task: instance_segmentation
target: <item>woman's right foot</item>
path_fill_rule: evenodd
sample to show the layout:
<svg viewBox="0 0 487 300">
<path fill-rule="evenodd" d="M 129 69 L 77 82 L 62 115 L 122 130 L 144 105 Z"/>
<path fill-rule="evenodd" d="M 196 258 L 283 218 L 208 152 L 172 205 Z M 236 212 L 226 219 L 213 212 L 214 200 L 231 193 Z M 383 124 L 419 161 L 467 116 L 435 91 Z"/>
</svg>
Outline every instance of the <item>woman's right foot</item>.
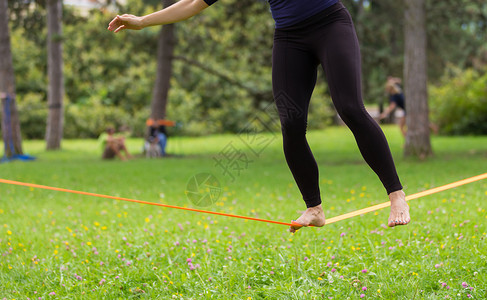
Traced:
<svg viewBox="0 0 487 300">
<path fill-rule="evenodd" d="M 292 225 L 289 230 L 292 233 L 294 233 L 302 227 L 311 226 L 317 227 L 321 227 L 325 225 L 325 217 L 321 203 L 320 205 L 308 208 L 296 221 L 292 221 L 294 225 Z"/>
<path fill-rule="evenodd" d="M 411 221 L 409 211 L 409 206 L 405 199 L 405 193 L 401 190 L 389 194 L 389 196 L 391 203 L 391 207 L 390 216 L 388 220 L 388 227 L 394 227 L 400 225 L 407 225 Z"/>
</svg>

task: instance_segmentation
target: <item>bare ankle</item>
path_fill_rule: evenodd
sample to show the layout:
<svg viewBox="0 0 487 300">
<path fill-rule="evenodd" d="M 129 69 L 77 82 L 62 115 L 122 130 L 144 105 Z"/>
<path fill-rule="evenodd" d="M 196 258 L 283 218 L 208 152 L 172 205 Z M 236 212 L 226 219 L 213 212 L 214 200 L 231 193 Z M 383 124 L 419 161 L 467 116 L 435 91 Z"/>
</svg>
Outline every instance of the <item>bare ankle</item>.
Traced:
<svg viewBox="0 0 487 300">
<path fill-rule="evenodd" d="M 396 200 L 403 200 L 405 198 L 405 194 L 403 190 L 400 190 L 393 192 L 389 194 L 389 198 L 391 201 Z"/>
<path fill-rule="evenodd" d="M 312 210 L 321 210 L 322 212 L 323 208 L 322 210 L 322 205 L 320 204 L 312 207 L 308 207 L 307 209 Z"/>
</svg>

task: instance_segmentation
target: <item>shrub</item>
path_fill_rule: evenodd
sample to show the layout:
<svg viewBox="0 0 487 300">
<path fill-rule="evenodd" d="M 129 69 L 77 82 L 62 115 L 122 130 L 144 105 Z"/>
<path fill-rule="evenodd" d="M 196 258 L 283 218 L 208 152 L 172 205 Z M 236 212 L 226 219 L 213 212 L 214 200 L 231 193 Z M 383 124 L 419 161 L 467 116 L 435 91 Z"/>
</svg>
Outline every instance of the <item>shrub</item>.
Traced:
<svg viewBox="0 0 487 300">
<path fill-rule="evenodd" d="M 18 97 L 17 102 L 21 131 L 24 138 L 31 139 L 43 139 L 45 135 L 46 126 L 48 111 L 46 103 L 42 101 L 44 95 L 36 93 L 27 93 L 22 97 Z"/>
<path fill-rule="evenodd" d="M 487 134 L 487 73 L 482 75 L 472 70 L 467 70 L 459 73 L 455 76 L 444 80 L 442 85 L 430 88 L 430 104 L 432 121 L 438 125 L 441 133 L 449 135 L 483 135 Z"/>
<path fill-rule="evenodd" d="M 113 106 L 108 106 L 97 103 L 83 104 L 68 104 L 65 105 L 64 126 L 64 138 L 96 138 L 108 127 L 113 127 L 117 129 L 123 126 L 127 126 L 140 136 L 145 132 L 145 120 L 149 114 L 148 110 L 142 110 L 134 115 L 126 112 L 121 108 Z M 29 139 L 44 139 L 45 133 L 48 110 L 42 94 L 28 93 L 23 96 L 18 98 L 18 105 L 20 124 L 23 137 Z"/>
</svg>

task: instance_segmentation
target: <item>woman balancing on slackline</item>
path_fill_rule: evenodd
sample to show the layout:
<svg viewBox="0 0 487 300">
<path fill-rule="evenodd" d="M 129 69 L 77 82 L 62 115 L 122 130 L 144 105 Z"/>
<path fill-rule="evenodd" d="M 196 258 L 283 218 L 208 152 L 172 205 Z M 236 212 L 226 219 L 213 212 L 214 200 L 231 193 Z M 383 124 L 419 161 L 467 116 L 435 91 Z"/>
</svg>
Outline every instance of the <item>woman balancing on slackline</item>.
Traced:
<svg viewBox="0 0 487 300">
<path fill-rule="evenodd" d="M 361 61 L 359 47 L 351 16 L 342 3 L 337 0 L 268 0 L 276 26 L 274 40 L 272 70 L 273 94 L 279 113 L 283 137 L 284 151 L 287 162 L 307 206 L 307 210 L 294 222 L 289 231 L 294 232 L 301 227 L 310 225 L 319 227 L 325 225 L 325 218 L 321 203 L 319 184 L 318 167 L 306 139 L 307 116 L 310 100 L 317 78 L 317 68 L 320 64 L 325 71 L 332 99 L 340 116 L 353 133 L 364 159 L 377 174 L 388 193 L 391 204 L 391 209 L 388 226 L 404 225 L 410 222 L 409 210 L 387 141 L 381 129 L 365 110 L 361 94 Z M 110 23 L 108 29 L 115 32 L 127 29 L 139 30 L 149 26 L 173 23 L 187 19 L 197 14 L 218 0 L 182 0 L 164 9 L 145 16 L 123 15 L 115 17 Z"/>
</svg>

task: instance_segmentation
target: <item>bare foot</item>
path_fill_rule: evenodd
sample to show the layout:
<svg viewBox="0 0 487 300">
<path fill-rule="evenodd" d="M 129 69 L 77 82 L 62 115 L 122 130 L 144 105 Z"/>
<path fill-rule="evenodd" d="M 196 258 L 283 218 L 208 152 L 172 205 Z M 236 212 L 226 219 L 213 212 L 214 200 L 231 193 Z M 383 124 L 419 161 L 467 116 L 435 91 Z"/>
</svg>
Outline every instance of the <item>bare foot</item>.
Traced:
<svg viewBox="0 0 487 300">
<path fill-rule="evenodd" d="M 292 222 L 294 225 L 290 227 L 289 232 L 294 233 L 299 229 L 304 226 L 304 227 L 309 226 L 321 227 L 325 225 L 325 216 L 322 207 L 321 203 L 320 205 L 308 208 L 307 209 L 297 220 Z"/>
<path fill-rule="evenodd" d="M 388 194 L 391 202 L 391 207 L 390 216 L 388 220 L 388 227 L 392 227 L 400 225 L 405 225 L 410 222 L 409 207 L 405 199 L 405 193 L 401 190 Z"/>
</svg>

